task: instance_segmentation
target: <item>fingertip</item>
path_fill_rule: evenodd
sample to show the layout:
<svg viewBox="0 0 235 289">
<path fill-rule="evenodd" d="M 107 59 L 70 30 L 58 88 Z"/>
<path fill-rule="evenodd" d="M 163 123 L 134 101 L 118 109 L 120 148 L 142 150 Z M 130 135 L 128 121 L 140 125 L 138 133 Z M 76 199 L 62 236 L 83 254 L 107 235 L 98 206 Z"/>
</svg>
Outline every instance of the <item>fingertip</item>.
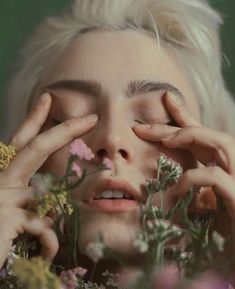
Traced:
<svg viewBox="0 0 235 289">
<path fill-rule="evenodd" d="M 51 99 L 51 96 L 49 92 L 45 92 L 39 97 L 38 104 L 41 105 L 45 105 L 49 103 Z"/>
<path fill-rule="evenodd" d="M 180 94 L 176 94 L 172 92 L 166 92 L 165 97 L 165 99 L 168 105 L 169 102 L 172 106 L 172 104 L 176 106 L 182 106 L 184 103 L 183 94 L 182 96 L 180 92 Z"/>
</svg>

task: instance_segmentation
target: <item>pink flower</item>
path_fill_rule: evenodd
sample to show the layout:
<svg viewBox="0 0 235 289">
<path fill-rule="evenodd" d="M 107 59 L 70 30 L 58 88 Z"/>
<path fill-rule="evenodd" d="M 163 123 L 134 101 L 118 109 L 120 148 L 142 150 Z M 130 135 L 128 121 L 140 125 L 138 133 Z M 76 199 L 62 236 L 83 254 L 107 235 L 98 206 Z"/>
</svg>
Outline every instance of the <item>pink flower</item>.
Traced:
<svg viewBox="0 0 235 289">
<path fill-rule="evenodd" d="M 77 163 L 73 163 L 72 168 L 71 168 L 73 172 L 75 172 L 78 177 L 80 178 L 82 176 L 82 172 L 81 169 Z"/>
<path fill-rule="evenodd" d="M 80 267 L 78 267 L 76 268 L 65 271 L 62 271 L 60 277 L 62 281 L 65 285 L 67 289 L 76 289 L 78 285 L 78 279 L 77 275 L 81 277 L 82 277 L 86 274 L 87 270 L 87 269 Z"/>
<path fill-rule="evenodd" d="M 143 276 L 143 272 L 139 269 L 134 267 L 128 267 L 118 272 L 118 283 L 119 283 L 121 288 L 130 288 L 136 285 L 136 280 L 137 280 Z"/>
<path fill-rule="evenodd" d="M 73 155 L 77 156 L 82 160 L 90 160 L 94 158 L 94 155 L 91 149 L 87 147 L 87 146 L 82 139 L 76 139 L 71 143 L 70 148 L 70 153 Z"/>
<path fill-rule="evenodd" d="M 189 289 L 227 289 L 229 284 L 224 282 L 220 277 L 211 272 L 206 272 L 208 273 L 203 274 L 203 276 L 192 283 Z"/>
<path fill-rule="evenodd" d="M 174 265 L 170 265 L 153 274 L 153 288 L 156 289 L 160 289 L 158 288 L 165 289 L 173 289 L 177 288 L 177 285 L 180 279 L 180 273 L 178 267 Z"/>
<path fill-rule="evenodd" d="M 103 162 L 101 163 L 108 169 L 113 170 L 114 169 L 114 165 L 112 161 L 108 158 L 104 158 Z"/>
</svg>

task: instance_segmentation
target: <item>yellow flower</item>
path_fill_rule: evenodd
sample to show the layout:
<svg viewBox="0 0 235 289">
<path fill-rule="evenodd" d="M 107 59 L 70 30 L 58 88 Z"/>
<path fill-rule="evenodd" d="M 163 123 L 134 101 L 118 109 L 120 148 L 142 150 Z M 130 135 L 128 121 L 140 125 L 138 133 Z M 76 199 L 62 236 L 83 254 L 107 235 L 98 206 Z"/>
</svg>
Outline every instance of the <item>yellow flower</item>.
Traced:
<svg viewBox="0 0 235 289">
<path fill-rule="evenodd" d="M 16 154 L 15 147 L 11 145 L 6 145 L 1 142 L 0 143 L 0 171 L 6 169 Z"/>
<path fill-rule="evenodd" d="M 27 259 L 21 258 L 16 260 L 13 265 L 12 268 L 13 272 L 16 276 L 19 281 L 19 282 L 23 284 L 25 289 L 43 289 L 41 288 L 60 289 L 61 287 L 61 283 L 58 277 L 50 271 L 50 263 L 44 260 L 40 257 L 35 257 L 31 259 Z"/>
<path fill-rule="evenodd" d="M 61 191 L 54 193 L 50 192 L 42 195 L 36 195 L 34 199 L 36 206 L 37 213 L 38 213 L 40 217 L 43 217 L 47 215 L 47 213 L 52 212 L 59 214 L 61 213 L 61 208 L 63 208 L 67 214 L 71 215 L 73 211 L 72 205 L 69 201 L 68 196 L 68 192 L 64 190 L 61 189 Z"/>
</svg>

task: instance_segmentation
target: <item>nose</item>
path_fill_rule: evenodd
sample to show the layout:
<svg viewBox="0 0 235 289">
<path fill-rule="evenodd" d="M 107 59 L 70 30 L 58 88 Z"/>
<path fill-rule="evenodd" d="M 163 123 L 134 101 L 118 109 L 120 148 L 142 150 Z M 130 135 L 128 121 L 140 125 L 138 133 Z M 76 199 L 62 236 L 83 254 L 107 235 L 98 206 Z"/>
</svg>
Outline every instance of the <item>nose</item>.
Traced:
<svg viewBox="0 0 235 289">
<path fill-rule="evenodd" d="M 87 140 L 88 143 L 95 155 L 95 160 L 98 162 L 102 161 L 106 157 L 114 161 L 124 161 L 127 163 L 132 163 L 134 159 L 135 149 L 134 142 L 134 134 L 130 125 L 127 125 L 127 123 L 117 115 L 106 119 L 100 119 L 98 123 L 89 134 L 89 138 Z"/>
</svg>

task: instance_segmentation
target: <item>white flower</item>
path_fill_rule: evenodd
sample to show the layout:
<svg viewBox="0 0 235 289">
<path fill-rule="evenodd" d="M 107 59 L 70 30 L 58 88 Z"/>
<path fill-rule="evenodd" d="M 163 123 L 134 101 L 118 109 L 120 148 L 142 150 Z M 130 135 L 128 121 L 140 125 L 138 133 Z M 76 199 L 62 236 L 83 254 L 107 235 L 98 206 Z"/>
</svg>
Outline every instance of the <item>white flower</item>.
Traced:
<svg viewBox="0 0 235 289">
<path fill-rule="evenodd" d="M 134 247 L 138 249 L 140 251 L 138 252 L 144 253 L 148 251 L 148 244 L 147 240 L 144 239 L 144 237 L 142 233 L 139 233 L 135 239 L 134 240 Z"/>
<path fill-rule="evenodd" d="M 95 242 L 92 242 L 87 245 L 86 252 L 88 256 L 94 263 L 97 263 L 102 257 L 103 259 L 104 254 L 105 244 L 103 242 L 99 241 Z"/>
<path fill-rule="evenodd" d="M 219 252 L 223 252 L 225 243 L 225 239 L 216 231 L 213 231 L 212 235 L 212 239 L 216 245 L 219 251 Z"/>
</svg>

